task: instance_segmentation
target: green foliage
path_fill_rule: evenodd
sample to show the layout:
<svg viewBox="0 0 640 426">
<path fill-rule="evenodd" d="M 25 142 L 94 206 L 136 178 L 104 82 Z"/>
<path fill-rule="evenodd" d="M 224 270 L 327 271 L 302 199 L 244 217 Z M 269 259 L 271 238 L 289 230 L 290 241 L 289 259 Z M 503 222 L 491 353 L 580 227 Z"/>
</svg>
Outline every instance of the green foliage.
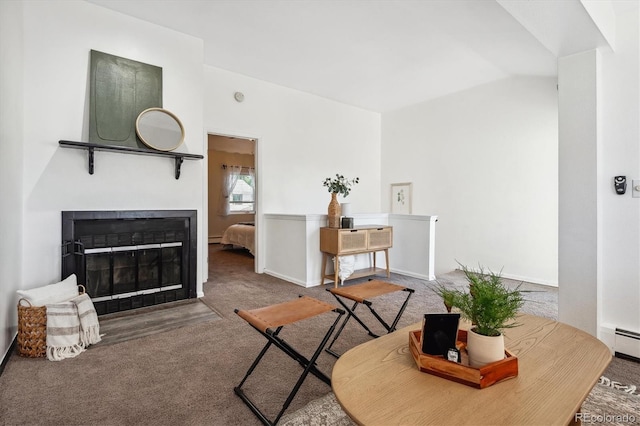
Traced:
<svg viewBox="0 0 640 426">
<path fill-rule="evenodd" d="M 352 186 L 360 182 L 358 177 L 352 179 L 348 179 L 341 175 L 336 173 L 336 177 L 332 179 L 330 178 L 326 178 L 322 185 L 328 188 L 328 192 L 333 193 L 341 194 L 343 197 L 347 197 L 349 194 Z"/>
<path fill-rule="evenodd" d="M 433 289 L 435 293 L 443 299 L 443 302 L 449 313 L 452 307 L 456 306 L 456 299 L 458 292 L 443 285 L 438 283 L 437 287 Z"/>
<path fill-rule="evenodd" d="M 248 175 L 240 175 L 239 178 L 240 179 L 244 181 L 246 183 L 251 186 L 253 186 L 253 180 L 252 176 Z"/>
<path fill-rule="evenodd" d="M 486 274 L 482 267 L 477 271 L 471 270 L 464 265 L 460 265 L 469 284 L 469 292 L 465 292 L 455 289 L 447 289 L 440 285 L 435 291 L 443 298 L 445 305 L 450 304 L 460 310 L 463 317 L 473 323 L 477 333 L 488 336 L 498 336 L 503 329 L 515 326 L 513 322 L 524 302 L 519 286 L 514 289 L 510 289 L 504 286 L 500 275 L 490 271 Z"/>
</svg>

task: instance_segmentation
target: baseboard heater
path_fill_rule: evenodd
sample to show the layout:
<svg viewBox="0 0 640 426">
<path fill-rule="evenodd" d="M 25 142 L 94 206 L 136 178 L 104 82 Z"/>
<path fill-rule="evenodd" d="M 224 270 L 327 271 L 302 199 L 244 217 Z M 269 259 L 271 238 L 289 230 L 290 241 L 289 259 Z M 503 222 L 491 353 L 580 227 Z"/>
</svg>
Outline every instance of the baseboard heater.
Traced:
<svg viewBox="0 0 640 426">
<path fill-rule="evenodd" d="M 640 333 L 617 328 L 615 330 L 615 356 L 640 362 Z"/>
</svg>

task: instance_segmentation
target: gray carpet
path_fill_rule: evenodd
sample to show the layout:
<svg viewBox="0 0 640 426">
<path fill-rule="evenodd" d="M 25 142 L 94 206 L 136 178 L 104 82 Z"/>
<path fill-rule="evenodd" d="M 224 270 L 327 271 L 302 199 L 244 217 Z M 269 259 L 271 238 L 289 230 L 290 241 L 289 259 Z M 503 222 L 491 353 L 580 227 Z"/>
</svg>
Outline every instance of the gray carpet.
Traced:
<svg viewBox="0 0 640 426">
<path fill-rule="evenodd" d="M 200 300 L 218 313 L 219 319 L 185 325 L 158 333 L 126 340 L 119 343 L 95 345 L 76 358 L 59 362 L 24 358 L 12 354 L 0 379 L 0 425 L 260 425 L 259 421 L 233 392 L 266 340 L 234 313 L 233 308 L 253 309 L 284 301 L 306 294 L 331 303 L 336 303 L 324 286 L 306 289 L 266 275 L 253 273 L 253 258 L 244 251 L 222 251 L 212 244 L 210 252 L 210 278 L 204 287 L 205 296 Z M 279 351 L 271 350 L 244 387 L 271 418 L 276 414 L 300 373 L 299 366 Z M 416 289 L 398 327 L 416 323 L 425 312 L 443 312 L 445 307 L 430 289 L 428 282 L 392 274 L 391 280 Z M 327 314 L 284 328 L 282 335 L 290 344 L 308 356 L 332 320 L 332 314 Z M 332 388 L 311 375 L 304 383 L 286 413 L 290 416 L 313 401 L 323 405 Z M 543 287 L 533 287 L 543 291 L 531 294 L 524 310 L 535 309 L 543 315 L 556 318 L 557 291 Z M 605 373 L 608 378 L 623 384 L 640 384 L 640 369 L 636 363 L 619 360 L 629 366 L 616 370 L 617 359 Z M 357 324 L 351 321 L 334 347 L 340 353 L 370 339 Z M 379 304 L 381 316 L 392 318 L 400 302 L 393 294 Z M 324 352 L 318 360 L 318 368 L 329 375 L 336 359 Z M 440 282 L 458 285 L 462 274 L 456 272 L 439 277 Z M 309 424 L 319 424 L 324 414 L 317 414 Z M 364 313 L 363 318 L 372 325 L 376 324 Z M 372 326 L 373 331 L 383 331 Z"/>
</svg>

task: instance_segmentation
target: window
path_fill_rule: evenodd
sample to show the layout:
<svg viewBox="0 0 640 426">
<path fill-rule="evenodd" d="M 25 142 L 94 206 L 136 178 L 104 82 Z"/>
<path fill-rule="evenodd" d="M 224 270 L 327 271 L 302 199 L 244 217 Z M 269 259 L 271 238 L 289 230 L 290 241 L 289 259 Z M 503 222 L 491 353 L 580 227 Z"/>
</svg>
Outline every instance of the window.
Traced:
<svg viewBox="0 0 640 426">
<path fill-rule="evenodd" d="M 229 199 L 229 213 L 255 213 L 254 179 L 253 174 L 246 169 L 243 169 L 240 174 L 237 181 L 234 186 Z"/>
</svg>

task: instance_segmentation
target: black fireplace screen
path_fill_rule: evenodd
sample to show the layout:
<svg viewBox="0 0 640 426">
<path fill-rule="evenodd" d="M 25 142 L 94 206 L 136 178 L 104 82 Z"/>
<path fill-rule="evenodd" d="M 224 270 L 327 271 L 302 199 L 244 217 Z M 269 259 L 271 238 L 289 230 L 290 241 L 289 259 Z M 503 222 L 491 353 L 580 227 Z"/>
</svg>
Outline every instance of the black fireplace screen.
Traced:
<svg viewBox="0 0 640 426">
<path fill-rule="evenodd" d="M 175 242 L 165 244 L 138 246 L 112 247 L 104 249 L 86 249 L 84 253 L 86 265 L 85 272 L 85 286 L 88 294 L 92 295 L 95 300 L 105 300 L 103 296 L 119 295 L 147 290 L 167 290 L 167 287 L 176 288 L 181 288 L 182 274 L 182 242 Z"/>
<path fill-rule="evenodd" d="M 98 315 L 188 298 L 195 297 L 196 211 L 137 211 L 133 212 L 63 212 L 62 278 L 74 273 L 92 299 Z"/>
</svg>

